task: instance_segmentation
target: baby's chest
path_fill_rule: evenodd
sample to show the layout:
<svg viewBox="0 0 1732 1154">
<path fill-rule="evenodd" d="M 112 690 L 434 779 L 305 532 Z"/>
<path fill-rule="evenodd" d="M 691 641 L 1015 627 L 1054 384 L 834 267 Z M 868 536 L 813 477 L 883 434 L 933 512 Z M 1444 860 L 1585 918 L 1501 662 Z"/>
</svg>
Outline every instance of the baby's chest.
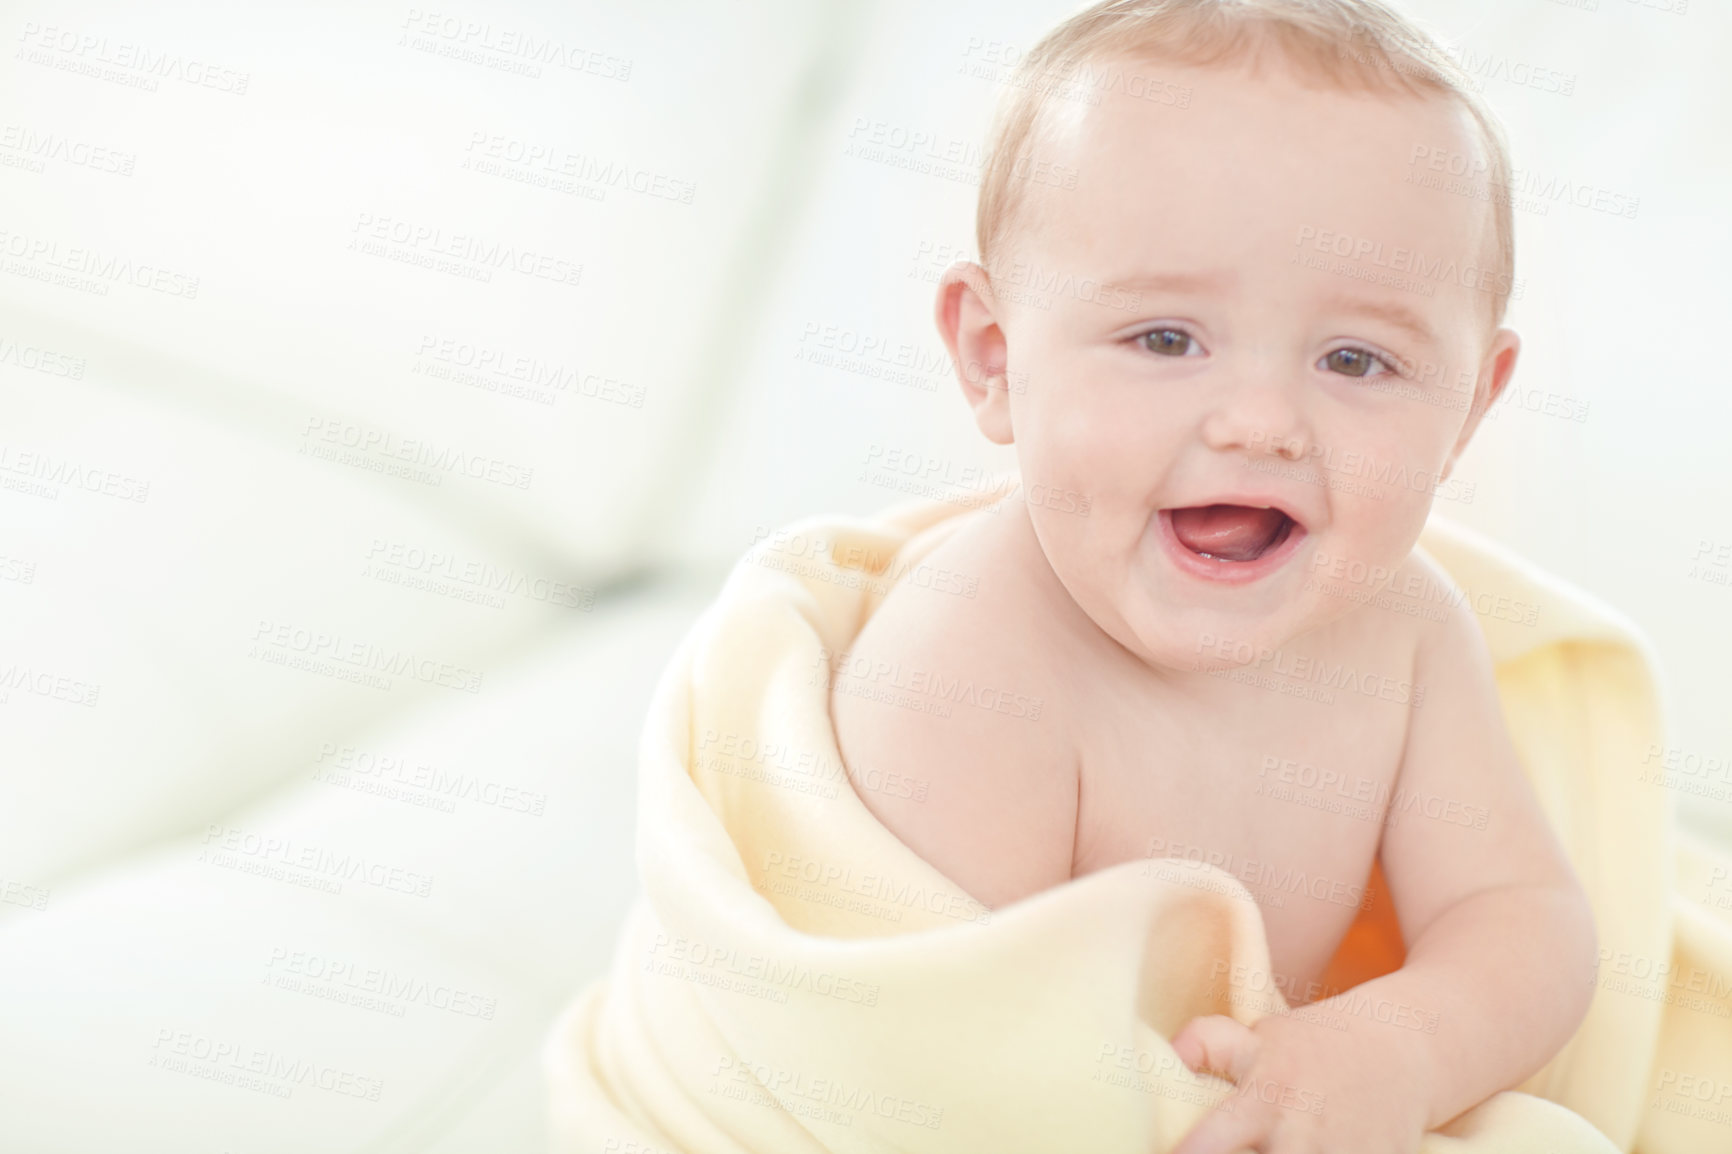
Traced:
<svg viewBox="0 0 1732 1154">
<path fill-rule="evenodd" d="M 1141 858 L 1180 857 L 1210 862 L 1241 879 L 1255 896 L 1267 890 L 1273 909 L 1290 904 L 1282 895 L 1340 900 L 1354 906 L 1379 844 L 1383 818 L 1396 787 L 1406 727 L 1402 709 L 1387 702 L 1251 701 L 1248 709 L 1215 719 L 1156 711 L 1132 724 L 1089 727 L 1091 740 L 1079 759 L 1081 777 L 1073 877 Z"/>
</svg>

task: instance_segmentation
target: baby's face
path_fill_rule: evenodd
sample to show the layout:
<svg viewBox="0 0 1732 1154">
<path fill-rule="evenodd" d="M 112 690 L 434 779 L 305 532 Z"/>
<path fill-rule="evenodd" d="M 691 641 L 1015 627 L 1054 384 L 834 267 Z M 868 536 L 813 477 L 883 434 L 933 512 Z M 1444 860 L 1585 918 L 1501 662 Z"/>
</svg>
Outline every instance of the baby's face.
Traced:
<svg viewBox="0 0 1732 1154">
<path fill-rule="evenodd" d="M 1039 159 L 1075 167 L 1075 188 L 1030 187 L 992 271 L 997 301 L 963 307 L 960 357 L 1003 366 L 1009 386 L 974 394 L 978 420 L 990 437 L 1014 441 L 1035 530 L 1057 576 L 1095 623 L 1146 662 L 1178 670 L 1223 667 L 1221 640 L 1239 649 L 1241 662 L 1352 611 L 1354 602 L 1316 586 L 1380 566 L 1387 575 L 1408 556 L 1428 515 L 1433 489 L 1514 367 L 1515 334 L 1491 328 L 1492 215 L 1487 202 L 1407 182 L 1418 149 L 1481 155 L 1468 115 L 1447 102 L 1312 90 L 1285 76 L 1172 66 L 1153 71 L 1195 93 L 1184 109 L 1115 92 L 1059 112 Z M 1408 269 L 1395 285 L 1348 274 L 1387 272 Z"/>
</svg>

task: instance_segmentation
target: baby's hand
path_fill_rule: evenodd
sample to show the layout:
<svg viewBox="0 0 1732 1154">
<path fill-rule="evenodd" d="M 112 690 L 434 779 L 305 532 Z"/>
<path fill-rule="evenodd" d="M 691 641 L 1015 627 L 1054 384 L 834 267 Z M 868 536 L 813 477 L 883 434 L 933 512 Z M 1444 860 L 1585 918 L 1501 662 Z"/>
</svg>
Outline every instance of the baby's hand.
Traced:
<svg viewBox="0 0 1732 1154">
<path fill-rule="evenodd" d="M 1374 1023 L 1343 1031 L 1289 1015 L 1264 1016 L 1251 1028 L 1221 1014 L 1191 1019 L 1171 1041 L 1180 1058 L 1195 1072 L 1209 1072 L 1233 1081 L 1239 1089 L 1206 1115 L 1174 1149 L 1171 1154 L 1233 1154 L 1248 1149 L 1268 1154 L 1416 1154 L 1429 1114 L 1422 1039 L 1400 1036 Z"/>
</svg>

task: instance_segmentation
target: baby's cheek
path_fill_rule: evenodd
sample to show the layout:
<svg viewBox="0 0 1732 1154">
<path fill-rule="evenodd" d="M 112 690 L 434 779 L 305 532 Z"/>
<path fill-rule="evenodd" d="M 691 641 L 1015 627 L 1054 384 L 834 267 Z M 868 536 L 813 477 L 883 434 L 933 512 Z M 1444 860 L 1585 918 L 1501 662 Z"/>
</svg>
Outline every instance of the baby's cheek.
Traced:
<svg viewBox="0 0 1732 1154">
<path fill-rule="evenodd" d="M 1331 483 L 1327 529 L 1311 544 L 1310 574 L 1318 579 L 1349 580 L 1351 584 L 1376 584 L 1376 574 L 1389 574 L 1406 559 L 1425 524 L 1430 504 L 1428 494 L 1397 490 L 1387 484 L 1379 485 L 1360 479 L 1336 480 Z"/>
<path fill-rule="evenodd" d="M 1103 470 L 1110 470 L 1114 462 L 1122 459 L 1131 443 L 1122 430 L 1114 430 L 1109 422 L 1074 409 L 1040 414 L 1036 418 L 1046 417 L 1037 428 L 1034 440 L 1041 443 L 1055 481 L 1061 479 L 1071 483 L 1080 482 Z"/>
<path fill-rule="evenodd" d="M 1382 509 L 1375 514 L 1382 536 L 1390 542 L 1390 548 L 1405 552 L 1410 542 L 1416 539 L 1433 509 L 1440 504 L 1439 497 L 1448 489 L 1447 482 L 1441 485 L 1437 472 L 1422 468 L 1410 471 L 1404 478 L 1398 475 L 1381 484 L 1380 500 L 1374 502 Z"/>
<path fill-rule="evenodd" d="M 1125 483 L 1111 448 L 1099 445 L 1098 438 L 1086 436 L 1034 438 L 1020 449 L 1019 462 L 1023 497 L 1035 522 L 1058 527 L 1073 519 L 1094 517 L 1113 492 L 1122 490 Z"/>
<path fill-rule="evenodd" d="M 1392 445 L 1376 447 L 1368 451 L 1325 452 L 1319 462 L 1322 482 L 1326 485 L 1333 522 L 1392 528 L 1395 536 L 1410 524 L 1424 522 L 1440 479 L 1429 454 L 1412 452 L 1410 447 Z"/>
</svg>

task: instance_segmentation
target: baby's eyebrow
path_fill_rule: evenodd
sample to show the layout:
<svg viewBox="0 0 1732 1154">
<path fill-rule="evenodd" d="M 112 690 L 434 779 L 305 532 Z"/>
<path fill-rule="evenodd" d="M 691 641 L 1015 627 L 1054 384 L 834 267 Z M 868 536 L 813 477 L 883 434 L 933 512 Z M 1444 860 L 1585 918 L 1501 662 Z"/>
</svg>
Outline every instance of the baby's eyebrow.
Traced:
<svg viewBox="0 0 1732 1154">
<path fill-rule="evenodd" d="M 1193 293 L 1222 292 L 1231 286 L 1237 278 L 1223 272 L 1196 273 L 1192 272 L 1168 272 L 1164 273 L 1146 273 L 1124 277 L 1108 277 L 1103 279 L 1103 287 L 1125 291 Z"/>
<path fill-rule="evenodd" d="M 1419 341 L 1434 345 L 1438 343 L 1435 331 L 1419 313 L 1397 301 L 1383 300 L 1352 294 L 1334 296 L 1325 302 L 1327 308 L 1376 318 L 1402 330 Z"/>
</svg>

